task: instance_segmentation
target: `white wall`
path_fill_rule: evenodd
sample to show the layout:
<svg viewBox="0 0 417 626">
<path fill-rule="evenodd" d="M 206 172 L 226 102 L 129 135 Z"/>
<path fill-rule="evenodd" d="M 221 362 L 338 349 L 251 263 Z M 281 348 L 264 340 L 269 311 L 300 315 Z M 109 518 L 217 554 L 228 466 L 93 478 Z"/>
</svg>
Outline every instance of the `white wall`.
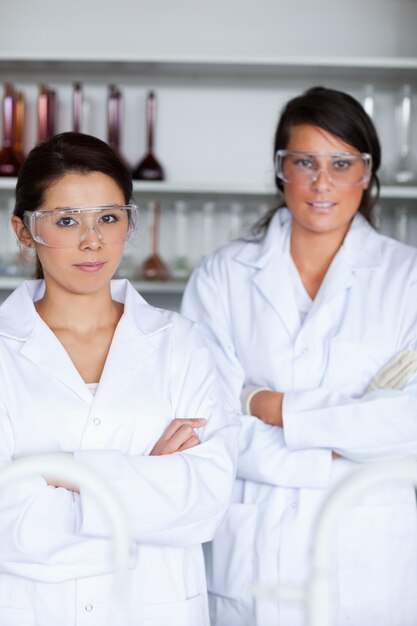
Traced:
<svg viewBox="0 0 417 626">
<path fill-rule="evenodd" d="M 0 56 L 39 58 L 82 58 L 94 56 L 113 59 L 134 58 L 190 58 L 228 59 L 280 57 L 304 55 L 359 56 L 417 56 L 417 2 L 413 0 L 119 0 L 110 3 L 99 0 L 0 0 Z"/>
</svg>

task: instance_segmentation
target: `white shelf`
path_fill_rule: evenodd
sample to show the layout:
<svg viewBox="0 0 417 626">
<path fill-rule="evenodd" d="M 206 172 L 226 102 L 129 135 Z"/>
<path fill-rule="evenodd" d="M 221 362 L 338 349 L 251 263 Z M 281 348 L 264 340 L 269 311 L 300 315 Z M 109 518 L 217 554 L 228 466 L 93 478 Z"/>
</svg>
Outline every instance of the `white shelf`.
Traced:
<svg viewBox="0 0 417 626">
<path fill-rule="evenodd" d="M 382 186 L 381 189 L 380 197 L 384 199 L 417 199 L 417 186 Z"/>
<path fill-rule="evenodd" d="M 139 194 L 157 196 L 219 196 L 272 197 L 276 196 L 277 191 L 272 185 L 227 185 L 188 183 L 162 182 L 152 182 L 134 181 L 133 187 L 135 192 Z M 382 199 L 417 199 L 417 186 L 382 185 L 380 195 Z M 0 191 L 14 191 L 16 184 L 16 178 L 10 177 L 0 177 Z"/>
<path fill-rule="evenodd" d="M 14 191 L 16 185 L 17 179 L 13 177 L 0 177 L 0 190 L 9 190 Z"/>
<path fill-rule="evenodd" d="M 139 292 L 145 294 L 145 293 L 152 294 L 150 293 L 177 294 L 182 294 L 186 285 L 186 281 L 171 280 L 161 281 L 145 281 L 131 281 L 134 286 Z"/>
<path fill-rule="evenodd" d="M 151 194 L 155 196 L 176 195 L 186 196 L 190 195 L 199 196 L 209 195 L 232 196 L 275 196 L 277 191 L 273 186 L 225 184 L 191 183 L 159 182 L 152 182 L 134 181 L 133 185 L 134 191 L 140 194 Z"/>
<path fill-rule="evenodd" d="M 114 73 L 131 74 L 152 77 L 154 81 L 161 77 L 177 77 L 193 78 L 199 75 L 203 78 L 216 77 L 260 77 L 265 78 L 286 75 L 308 76 L 312 73 L 317 74 L 325 72 L 327 76 L 351 75 L 360 77 L 367 73 L 374 79 L 378 77 L 403 78 L 404 74 L 412 75 L 417 73 L 417 57 L 373 57 L 331 56 L 247 57 L 180 57 L 175 58 L 135 57 L 115 54 L 113 50 L 111 57 L 99 56 L 86 58 L 84 54 L 61 57 L 56 51 L 52 55 L 34 56 L 29 59 L 25 56 L 0 54 L 0 72 L 56 72 L 65 73 L 97 71 L 101 73 Z"/>
</svg>

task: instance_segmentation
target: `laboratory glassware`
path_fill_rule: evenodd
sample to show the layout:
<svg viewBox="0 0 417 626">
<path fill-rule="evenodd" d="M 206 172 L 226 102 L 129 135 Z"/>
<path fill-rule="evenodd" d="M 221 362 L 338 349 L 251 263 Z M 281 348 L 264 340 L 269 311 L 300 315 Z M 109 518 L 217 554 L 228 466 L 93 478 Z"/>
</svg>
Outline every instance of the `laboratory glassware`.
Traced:
<svg viewBox="0 0 417 626">
<path fill-rule="evenodd" d="M 55 91 L 48 88 L 45 84 L 41 84 L 39 89 L 38 104 L 38 142 L 44 141 L 55 134 L 56 106 L 56 95 Z"/>
<path fill-rule="evenodd" d="M 214 247 L 214 227 L 215 205 L 214 201 L 208 201 L 203 204 L 202 211 L 202 256 L 203 258 L 212 252 Z"/>
<path fill-rule="evenodd" d="M 24 145 L 25 108 L 25 102 L 23 94 L 21 91 L 16 91 L 14 95 L 14 113 L 13 136 L 13 148 L 16 155 L 22 164 L 25 158 Z"/>
<path fill-rule="evenodd" d="M 126 589 L 127 575 L 131 558 L 131 542 L 129 526 L 127 516 L 118 499 L 110 486 L 99 476 L 88 467 L 63 452 L 46 453 L 18 458 L 7 465 L 0 470 L 0 489 L 17 482 L 21 479 L 33 475 L 49 476 L 60 481 L 67 481 L 82 488 L 96 499 L 108 519 L 109 525 L 113 539 L 113 552 L 115 575 L 115 601 L 117 605 L 122 599 Z"/>
<path fill-rule="evenodd" d="M 119 154 L 120 154 L 121 131 L 122 101 L 121 94 L 118 88 L 114 85 L 110 85 L 109 91 L 107 112 L 108 136 L 108 143 L 113 150 Z"/>
<path fill-rule="evenodd" d="M 3 140 L 0 152 L 0 176 L 17 176 L 20 168 L 21 162 L 14 150 L 13 146 L 14 128 L 14 91 L 11 84 L 5 84 L 4 89 L 4 94 L 2 106 L 3 110 Z"/>
<path fill-rule="evenodd" d="M 243 225 L 243 205 L 239 202 L 232 202 L 230 206 L 230 222 L 229 239 L 233 239 L 238 237 L 242 233 Z"/>
<path fill-rule="evenodd" d="M 152 181 L 160 181 L 165 179 L 165 174 L 162 166 L 159 161 L 155 156 L 154 151 L 155 120 L 156 110 L 156 97 L 153 91 L 150 91 L 147 97 L 146 109 L 147 117 L 147 151 L 145 155 L 140 161 L 132 173 L 133 179 Z"/>
<path fill-rule="evenodd" d="M 151 230 L 152 252 L 144 261 L 142 267 L 142 274 L 145 279 L 150 280 L 166 280 L 169 276 L 169 270 L 166 263 L 159 254 L 159 241 L 160 219 L 160 202 L 151 202 L 149 205 L 151 224 Z"/>
<path fill-rule="evenodd" d="M 351 503 L 353 499 L 374 487 L 385 484 L 389 481 L 412 483 L 417 489 L 417 462 L 407 460 L 403 461 L 391 460 L 365 464 L 339 482 L 332 490 L 326 499 L 318 515 L 313 538 L 310 577 L 302 587 L 298 585 L 273 587 L 272 585 L 260 584 L 252 586 L 252 592 L 255 596 L 277 601 L 302 604 L 306 612 L 306 626 L 334 626 L 334 599 L 337 595 L 337 591 L 334 576 L 334 551 L 332 543 L 340 515 Z"/>
<path fill-rule="evenodd" d="M 399 156 L 396 164 L 394 167 L 393 178 L 395 183 L 409 185 L 414 185 L 417 181 L 417 162 L 412 151 L 412 126 L 413 120 L 412 93 L 410 85 L 403 85 L 399 107 L 397 111 L 398 115 L 399 151 Z"/>
<path fill-rule="evenodd" d="M 73 132 L 81 132 L 82 126 L 82 114 L 83 100 L 82 87 L 80 82 L 75 82 L 73 88 L 73 105 L 72 109 L 73 123 Z"/>
<path fill-rule="evenodd" d="M 375 112 L 375 99 L 374 88 L 372 84 L 366 84 L 363 101 L 363 107 L 366 112 L 371 119 L 374 120 Z"/>
<path fill-rule="evenodd" d="M 173 277 L 181 279 L 186 278 L 190 272 L 187 250 L 188 248 L 188 208 L 186 202 L 179 200 L 175 202 L 174 210 L 175 224 L 175 253 L 172 271 Z"/>
</svg>

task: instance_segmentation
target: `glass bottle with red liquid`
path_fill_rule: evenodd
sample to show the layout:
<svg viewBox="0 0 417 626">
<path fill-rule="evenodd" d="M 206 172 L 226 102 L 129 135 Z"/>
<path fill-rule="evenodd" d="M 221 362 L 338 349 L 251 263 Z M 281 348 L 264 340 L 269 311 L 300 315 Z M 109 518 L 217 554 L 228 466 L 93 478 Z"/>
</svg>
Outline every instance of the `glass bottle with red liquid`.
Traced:
<svg viewBox="0 0 417 626">
<path fill-rule="evenodd" d="M 12 85 L 6 83 L 4 87 L 3 108 L 3 141 L 0 153 L 0 176 L 5 176 L 14 177 L 18 175 L 21 163 L 13 148 L 14 130 L 14 91 Z"/>
<path fill-rule="evenodd" d="M 107 142 L 126 166 L 129 168 L 129 166 L 121 152 L 122 119 L 123 107 L 122 95 L 119 89 L 116 85 L 113 84 L 109 86 L 109 92 L 107 104 Z"/>
<path fill-rule="evenodd" d="M 55 134 L 56 106 L 56 95 L 55 91 L 50 89 L 45 85 L 41 84 L 39 89 L 38 102 L 38 142 L 44 141 Z"/>
<path fill-rule="evenodd" d="M 133 179 L 151 181 L 161 181 L 165 179 L 163 167 L 155 156 L 154 151 L 155 118 L 156 108 L 156 97 L 154 92 L 150 92 L 147 97 L 146 114 L 147 112 L 147 152 L 143 158 L 132 172 Z"/>
<path fill-rule="evenodd" d="M 159 253 L 159 238 L 160 216 L 160 202 L 151 202 L 149 205 L 151 222 L 152 244 L 152 252 L 144 261 L 142 267 L 142 274 L 144 279 L 151 280 L 165 280 L 169 278 L 169 269 L 167 264 L 161 257 Z"/>
</svg>

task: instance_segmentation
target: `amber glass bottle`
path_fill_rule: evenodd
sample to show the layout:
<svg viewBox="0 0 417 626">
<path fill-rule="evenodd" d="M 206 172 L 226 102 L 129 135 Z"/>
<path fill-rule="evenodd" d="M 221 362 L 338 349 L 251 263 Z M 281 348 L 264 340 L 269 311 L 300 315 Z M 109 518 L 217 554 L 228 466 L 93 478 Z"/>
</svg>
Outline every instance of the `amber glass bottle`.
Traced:
<svg viewBox="0 0 417 626">
<path fill-rule="evenodd" d="M 14 95 L 14 112 L 13 135 L 13 149 L 20 162 L 23 163 L 25 158 L 24 143 L 25 112 L 25 102 L 23 94 L 21 91 L 16 91 Z"/>
</svg>

